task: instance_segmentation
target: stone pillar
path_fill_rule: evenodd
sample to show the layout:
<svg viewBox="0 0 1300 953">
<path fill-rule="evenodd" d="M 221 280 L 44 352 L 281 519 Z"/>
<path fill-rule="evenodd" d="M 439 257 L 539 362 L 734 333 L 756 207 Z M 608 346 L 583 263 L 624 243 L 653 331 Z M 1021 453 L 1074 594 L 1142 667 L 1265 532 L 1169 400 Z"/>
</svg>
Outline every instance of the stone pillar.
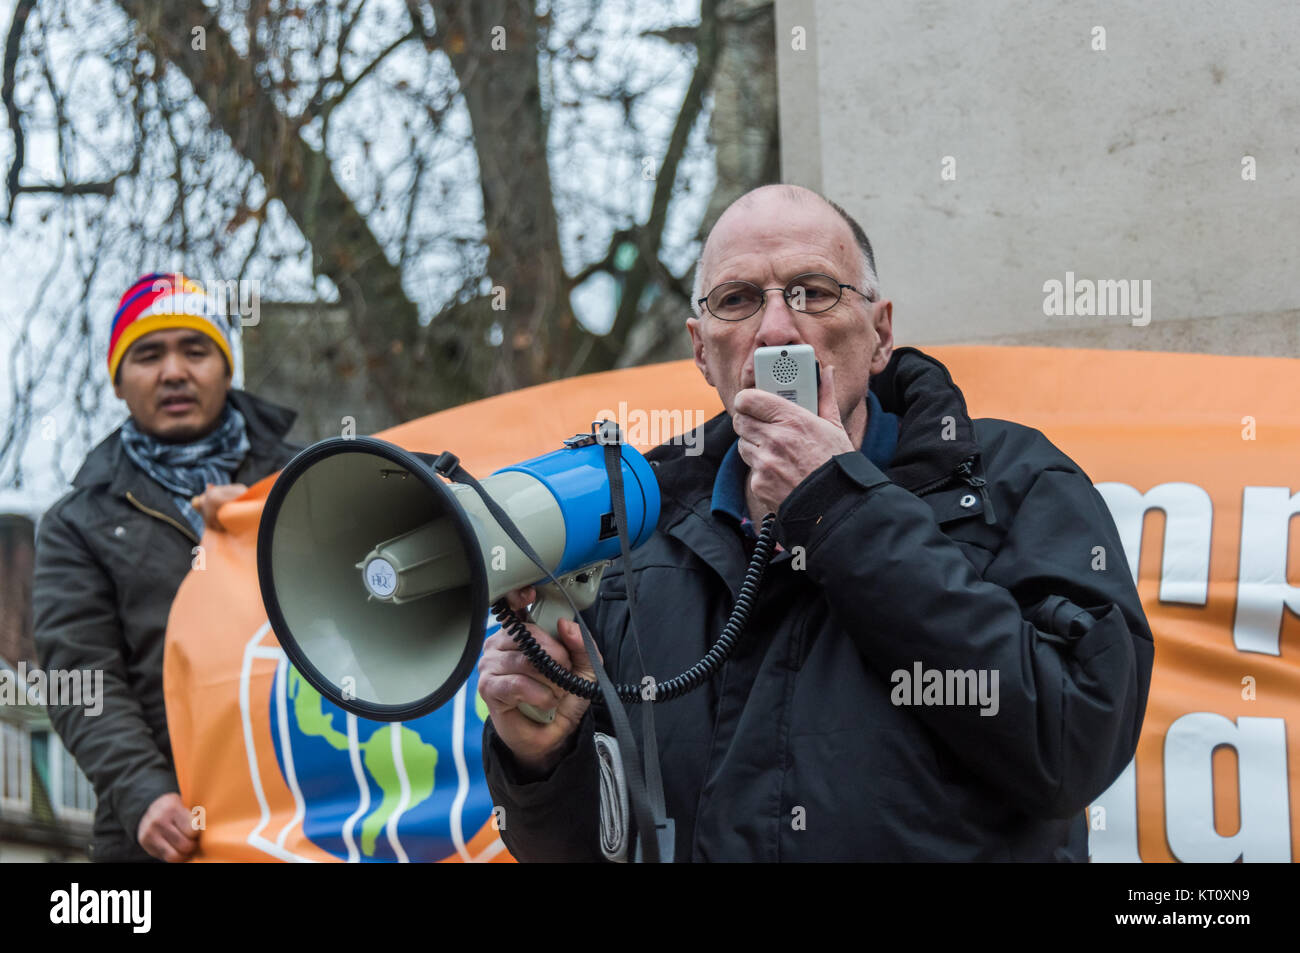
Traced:
<svg viewBox="0 0 1300 953">
<path fill-rule="evenodd" d="M 32 634 L 32 588 L 34 565 L 34 542 L 35 528 L 31 519 L 22 515 L 0 514 L 0 657 L 13 664 L 25 659 L 30 665 L 36 664 L 36 652 Z"/>
<path fill-rule="evenodd" d="M 1293 280 L 1300 239 L 1300 174 L 1294 135 L 1300 112 L 1300 64 L 1290 47 L 1300 30 L 1300 5 L 1241 0 L 1229 6 L 1207 0 L 1155 0 L 1116 7 L 1063 0 L 925 0 L 778 0 L 777 45 L 783 180 L 819 189 L 858 218 L 872 240 L 885 296 L 892 300 L 898 344 L 987 343 L 1300 356 L 1300 286 Z M 1051 282 L 1061 284 L 1061 313 L 1053 313 Z"/>
<path fill-rule="evenodd" d="M 351 330 L 349 314 L 345 309 L 325 304 L 261 302 L 259 323 L 243 328 L 245 390 L 298 411 L 298 418 L 288 438 L 302 444 L 341 434 L 351 417 L 354 435 L 367 435 L 397 422 L 376 394 L 367 392 L 366 359 Z"/>
</svg>

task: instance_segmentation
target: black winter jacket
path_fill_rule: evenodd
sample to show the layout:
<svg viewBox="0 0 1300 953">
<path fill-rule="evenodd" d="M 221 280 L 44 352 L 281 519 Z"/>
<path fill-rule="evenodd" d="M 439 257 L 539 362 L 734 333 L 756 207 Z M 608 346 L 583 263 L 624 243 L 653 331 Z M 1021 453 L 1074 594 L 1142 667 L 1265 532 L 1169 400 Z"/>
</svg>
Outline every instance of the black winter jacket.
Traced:
<svg viewBox="0 0 1300 953">
<path fill-rule="evenodd" d="M 656 706 L 656 727 L 668 813 L 675 820 L 678 861 L 940 860 L 1087 860 L 1085 807 L 1117 777 L 1135 752 L 1147 700 L 1153 654 L 1152 637 L 1111 515 L 1086 474 L 1037 430 L 998 419 L 970 420 L 963 397 L 943 365 L 914 348 L 898 348 L 884 372 L 869 383 L 885 410 L 900 417 L 899 444 L 886 473 L 857 451 L 833 457 L 794 489 L 778 511 L 780 552 L 768 568 L 747 632 L 718 677 L 688 696 Z M 742 535 L 710 511 L 714 476 L 735 435 L 725 412 L 703 425 L 703 453 L 687 457 L 681 444 L 651 451 L 663 497 L 658 532 L 632 556 L 638 599 L 637 632 L 649 673 L 664 681 L 703 657 L 727 620 L 748 560 Z M 502 839 L 519 860 L 599 860 L 598 773 L 591 732 L 613 734 L 604 708 L 593 705 L 552 774 L 526 784 L 513 757 L 487 721 L 482 749 L 493 802 L 505 809 Z M 584 613 L 613 681 L 638 684 L 643 673 L 630 660 L 625 568 L 618 559 L 605 574 L 596 603 Z M 998 705 L 920 705 L 897 673 L 914 674 L 919 671 L 997 673 Z M 642 719 L 630 712 L 639 745 Z"/>
<path fill-rule="evenodd" d="M 93 785 L 97 800 L 91 854 L 96 861 L 152 861 L 135 839 L 139 823 L 148 806 L 161 795 L 178 791 L 169 740 L 163 692 L 164 637 L 170 608 L 180 584 L 193 565 L 199 540 L 167 491 L 126 458 L 116 430 L 90 452 L 73 481 L 74 489 L 54 504 L 41 520 L 36 547 L 33 600 L 35 643 L 44 670 L 103 670 L 103 711 L 92 717 L 81 707 L 49 707 L 52 725 Z M 298 449 L 283 440 L 297 414 L 233 388 L 227 397 L 246 418 L 250 449 L 233 482 L 252 483 L 282 468 Z"/>
</svg>

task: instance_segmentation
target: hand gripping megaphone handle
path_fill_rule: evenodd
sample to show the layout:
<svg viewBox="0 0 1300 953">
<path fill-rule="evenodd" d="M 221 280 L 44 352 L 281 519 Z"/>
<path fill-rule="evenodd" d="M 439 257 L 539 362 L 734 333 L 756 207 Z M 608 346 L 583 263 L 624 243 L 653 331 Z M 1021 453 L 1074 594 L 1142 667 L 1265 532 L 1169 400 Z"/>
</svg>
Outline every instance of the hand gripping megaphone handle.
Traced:
<svg viewBox="0 0 1300 953">
<path fill-rule="evenodd" d="M 561 619 L 571 620 L 575 618 L 571 604 L 581 610 L 591 605 L 597 593 L 605 564 L 601 563 L 594 566 L 585 567 L 559 578 L 560 586 L 549 583 L 536 586 L 537 598 L 527 613 L 528 619 L 544 631 L 558 638 L 558 624 Z M 520 703 L 519 710 L 528 717 L 541 724 L 549 724 L 555 719 L 556 709 L 541 710 L 527 703 Z M 565 589 L 570 597 L 565 599 Z"/>
</svg>

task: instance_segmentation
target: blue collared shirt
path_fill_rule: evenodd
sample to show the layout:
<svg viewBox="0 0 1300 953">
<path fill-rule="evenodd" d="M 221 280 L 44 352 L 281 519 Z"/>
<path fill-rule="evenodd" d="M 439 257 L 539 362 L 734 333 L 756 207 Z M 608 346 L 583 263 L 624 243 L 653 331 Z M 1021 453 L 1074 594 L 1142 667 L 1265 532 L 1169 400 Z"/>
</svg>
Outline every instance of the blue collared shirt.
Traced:
<svg viewBox="0 0 1300 953">
<path fill-rule="evenodd" d="M 750 537 L 755 536 L 753 525 L 746 515 L 745 490 L 748 468 L 739 454 L 738 440 L 731 445 L 720 464 L 715 481 L 712 498 L 712 513 L 729 516 Z M 868 390 L 869 416 L 861 450 L 873 464 L 883 470 L 889 466 L 897 446 L 899 431 L 899 416 L 884 411 L 876 395 Z"/>
</svg>

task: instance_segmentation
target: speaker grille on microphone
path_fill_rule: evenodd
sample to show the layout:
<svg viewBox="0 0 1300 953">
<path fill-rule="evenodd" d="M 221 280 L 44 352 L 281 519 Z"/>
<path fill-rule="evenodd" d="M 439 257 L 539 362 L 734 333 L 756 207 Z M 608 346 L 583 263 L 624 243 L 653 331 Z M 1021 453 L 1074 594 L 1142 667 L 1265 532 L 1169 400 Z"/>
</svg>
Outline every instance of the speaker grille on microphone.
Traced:
<svg viewBox="0 0 1300 953">
<path fill-rule="evenodd" d="M 798 366 L 794 359 L 787 356 L 781 356 L 774 361 L 771 370 L 774 379 L 779 383 L 786 384 L 794 382 L 798 375 Z"/>
</svg>

